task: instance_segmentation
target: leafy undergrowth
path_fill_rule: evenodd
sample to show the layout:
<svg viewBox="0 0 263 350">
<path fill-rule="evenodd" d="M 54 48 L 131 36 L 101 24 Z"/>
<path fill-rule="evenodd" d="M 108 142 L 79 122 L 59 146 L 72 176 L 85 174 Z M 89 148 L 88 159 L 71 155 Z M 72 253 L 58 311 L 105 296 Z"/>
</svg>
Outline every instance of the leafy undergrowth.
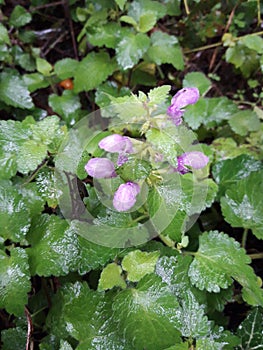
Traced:
<svg viewBox="0 0 263 350">
<path fill-rule="evenodd" d="M 263 9 L 260 1 L 134 0 L 98 0 L 49 2 L 44 0 L 11 2 L 0 0 L 0 165 L 0 309 L 1 349 L 6 350 L 22 349 L 59 350 L 178 350 L 263 349 L 263 295 L 262 291 L 263 227 L 263 129 L 262 92 L 263 41 L 260 29 Z"/>
</svg>

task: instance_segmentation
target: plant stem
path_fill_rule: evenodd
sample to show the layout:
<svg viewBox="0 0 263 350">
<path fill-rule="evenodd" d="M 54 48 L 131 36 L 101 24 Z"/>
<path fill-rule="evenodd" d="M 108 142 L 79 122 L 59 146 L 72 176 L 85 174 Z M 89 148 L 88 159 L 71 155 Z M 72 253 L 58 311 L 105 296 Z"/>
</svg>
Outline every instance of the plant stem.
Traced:
<svg viewBox="0 0 263 350">
<path fill-rule="evenodd" d="M 196 48 L 189 50 L 183 50 L 184 54 L 186 54 L 201 51 L 213 48 L 218 47 L 223 45 L 223 41 L 220 41 L 220 42 L 207 45 Z M 263 31 L 258 32 L 244 35 L 239 37 L 233 38 L 234 43 L 235 42 L 243 38 L 250 36 L 259 36 L 263 34 Z"/>
<path fill-rule="evenodd" d="M 241 246 L 245 249 L 247 238 L 248 234 L 248 230 L 249 229 L 245 228 L 243 233 Z"/>
<path fill-rule="evenodd" d="M 252 260 L 257 259 L 263 259 L 263 253 L 256 253 L 254 254 L 249 254 L 249 256 Z"/>
<path fill-rule="evenodd" d="M 184 5 L 186 13 L 188 16 L 190 13 L 189 7 L 187 1 L 188 0 L 184 0 Z"/>
</svg>

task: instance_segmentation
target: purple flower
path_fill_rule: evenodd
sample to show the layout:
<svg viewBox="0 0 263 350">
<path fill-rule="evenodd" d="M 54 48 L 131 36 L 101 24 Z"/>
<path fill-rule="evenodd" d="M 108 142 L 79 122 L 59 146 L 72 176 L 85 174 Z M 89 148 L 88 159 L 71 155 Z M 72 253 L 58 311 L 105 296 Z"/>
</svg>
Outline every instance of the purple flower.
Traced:
<svg viewBox="0 0 263 350">
<path fill-rule="evenodd" d="M 108 152 L 113 153 L 133 153 L 133 146 L 131 141 L 129 137 L 118 135 L 120 134 L 114 134 L 109 136 L 108 136 L 101 140 L 98 145 L 101 148 Z"/>
<path fill-rule="evenodd" d="M 187 167 L 186 166 L 192 167 L 194 169 L 200 169 L 206 166 L 209 160 L 209 158 L 201 152 L 197 151 L 193 151 L 191 152 L 187 152 L 178 157 L 177 156 L 178 165 L 176 169 L 175 167 L 175 171 L 180 172 L 178 173 L 184 174 L 188 172 L 189 171 Z"/>
<path fill-rule="evenodd" d="M 130 210 L 128 209 L 132 208 L 136 201 L 136 196 L 139 194 L 140 190 L 140 186 L 137 184 L 132 182 L 128 182 L 124 184 L 121 184 L 117 190 L 114 195 L 113 201 L 113 205 L 116 210 L 120 212 Z"/>
<path fill-rule="evenodd" d="M 184 112 L 182 108 L 190 104 L 193 104 L 197 102 L 200 96 L 199 93 L 198 89 L 193 87 L 194 88 L 184 88 L 178 91 L 174 96 L 171 101 L 171 105 L 168 107 L 167 112 L 168 115 L 175 125 L 180 125 L 182 122 L 182 116 Z"/>
<path fill-rule="evenodd" d="M 95 178 L 110 178 L 115 177 L 118 175 L 115 173 L 115 169 L 114 165 L 109 159 L 105 158 L 91 158 L 85 166 L 85 169 L 88 174 L 89 175 Z"/>
</svg>

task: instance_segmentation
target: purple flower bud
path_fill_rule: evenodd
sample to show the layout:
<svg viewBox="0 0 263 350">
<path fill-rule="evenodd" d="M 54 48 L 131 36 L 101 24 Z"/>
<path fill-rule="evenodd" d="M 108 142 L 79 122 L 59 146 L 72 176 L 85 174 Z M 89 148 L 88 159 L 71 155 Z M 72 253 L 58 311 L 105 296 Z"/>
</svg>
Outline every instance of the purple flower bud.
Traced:
<svg viewBox="0 0 263 350">
<path fill-rule="evenodd" d="M 99 142 L 99 147 L 110 153 L 121 153 L 119 152 L 126 153 L 133 153 L 133 146 L 131 141 L 129 137 L 118 135 L 120 134 L 114 134 L 106 137 Z"/>
<path fill-rule="evenodd" d="M 180 125 L 182 122 L 182 118 L 184 111 L 182 108 L 190 104 L 193 104 L 197 102 L 199 98 L 199 92 L 197 88 L 184 88 L 180 90 L 174 95 L 174 96 L 171 101 L 171 105 L 169 106 L 167 110 L 167 114 L 173 122 L 176 125 Z"/>
<path fill-rule="evenodd" d="M 113 205 L 116 210 L 120 212 L 130 210 L 128 209 L 132 208 L 136 201 L 136 197 L 139 193 L 140 191 L 140 187 L 137 183 L 128 182 L 124 184 L 121 184 L 117 190 L 114 195 L 113 201 Z"/>
<path fill-rule="evenodd" d="M 85 169 L 88 174 L 89 175 L 95 178 L 110 178 L 115 177 L 118 175 L 115 173 L 115 169 L 114 165 L 109 159 L 105 158 L 91 158 L 85 166 Z"/>
<path fill-rule="evenodd" d="M 193 104 L 197 102 L 200 96 L 199 94 L 199 90 L 196 88 L 195 87 L 189 88 L 186 87 L 178 91 L 173 97 L 171 101 L 171 104 L 179 109 L 180 109 L 190 104 Z"/>
<path fill-rule="evenodd" d="M 189 166 L 195 169 L 200 169 L 206 166 L 209 160 L 209 158 L 201 152 L 197 151 L 193 151 L 191 152 L 187 152 L 178 157 L 177 156 L 178 165 L 175 171 L 177 171 L 183 174 L 187 173 L 189 171 L 187 167 L 185 166 Z"/>
</svg>

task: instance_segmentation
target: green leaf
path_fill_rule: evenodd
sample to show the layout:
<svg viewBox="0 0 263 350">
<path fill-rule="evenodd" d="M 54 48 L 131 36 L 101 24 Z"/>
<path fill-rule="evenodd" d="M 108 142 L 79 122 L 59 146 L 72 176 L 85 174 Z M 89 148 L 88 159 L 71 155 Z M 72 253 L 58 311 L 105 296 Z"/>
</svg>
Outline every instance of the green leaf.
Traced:
<svg viewBox="0 0 263 350">
<path fill-rule="evenodd" d="M 171 87 L 170 85 L 164 85 L 150 90 L 148 94 L 148 100 L 149 98 L 148 106 L 152 106 L 157 105 L 164 102 L 167 98 Z"/>
<path fill-rule="evenodd" d="M 116 64 L 114 60 L 110 58 L 108 54 L 104 52 L 97 52 L 99 53 L 92 52 L 85 57 L 79 64 L 74 75 L 75 80 L 74 85 L 74 90 L 77 94 L 82 91 L 87 91 L 91 90 L 95 88 L 108 78 L 107 77 L 113 73 L 116 69 Z"/>
<path fill-rule="evenodd" d="M 25 74 L 23 75 L 23 79 L 30 93 L 42 88 L 48 87 L 50 84 L 42 74 L 38 73 L 33 73 L 29 74 Z"/>
<path fill-rule="evenodd" d="M 120 40 L 124 37 L 130 33 L 130 29 L 126 27 L 121 27 L 118 23 L 114 22 L 110 22 L 103 25 L 97 26 L 94 28 L 90 28 L 88 31 L 88 35 L 89 41 L 92 45 L 102 47 L 104 46 L 108 48 L 116 48 L 117 45 Z M 128 17 L 123 15 L 120 19 L 121 21 L 123 17 Z"/>
<path fill-rule="evenodd" d="M 227 288 L 232 282 L 232 277 L 243 286 L 243 297 L 250 305 L 263 305 L 263 295 L 262 291 L 257 283 L 257 277 L 251 267 L 246 264 L 250 264 L 250 258 L 245 254 L 245 250 L 240 247 L 239 243 L 225 234 L 214 231 L 204 233 L 200 238 L 199 250 L 194 254 L 195 258 L 190 267 L 188 272 L 192 283 L 202 290 L 206 289 L 208 291 L 219 292 L 221 288 Z"/>
<path fill-rule="evenodd" d="M 125 70 L 134 66 L 142 57 L 149 47 L 150 43 L 150 40 L 147 35 L 142 33 L 134 34 L 130 33 L 132 34 L 128 35 L 120 41 L 116 49 L 116 55 L 118 64 Z"/>
<path fill-rule="evenodd" d="M 122 270 L 120 266 L 115 263 L 110 263 L 103 269 L 100 278 L 98 286 L 98 290 L 104 290 L 111 289 L 114 287 L 118 287 L 125 288 L 126 284 L 124 280 L 121 276 Z"/>
<path fill-rule="evenodd" d="M 19 151 L 19 156 L 17 159 L 17 165 L 18 169 L 21 173 L 26 174 L 31 171 L 35 170 L 40 163 L 41 165 L 41 163 L 47 155 L 47 149 L 46 145 L 38 143 L 37 141 L 33 140 L 29 140 L 27 141 L 26 141 L 20 146 Z"/>
<path fill-rule="evenodd" d="M 253 172 L 230 187 L 226 192 L 225 197 L 221 197 L 221 208 L 226 221 L 234 227 L 243 227 L 249 229 L 251 229 L 258 239 L 263 239 L 263 224 L 262 211 L 263 199 L 262 195 L 263 187 L 263 171 Z"/>
<path fill-rule="evenodd" d="M 172 165 L 176 167 L 177 165 L 177 146 L 174 138 L 171 137 L 169 133 L 166 132 L 166 130 L 160 130 L 155 128 L 151 128 L 146 134 L 147 141 L 151 144 L 153 148 L 164 156 L 165 156 L 165 160 L 166 160 Z"/>
<path fill-rule="evenodd" d="M 244 154 L 234 158 L 222 160 L 218 162 L 214 165 L 212 170 L 213 176 L 216 182 L 219 186 L 219 197 L 221 197 L 230 186 L 236 184 L 240 180 L 249 176 L 251 172 L 257 171 L 261 169 L 263 164 L 259 161 L 248 155 Z"/>
<path fill-rule="evenodd" d="M 249 132 L 253 131 L 257 131 L 260 127 L 260 121 L 256 113 L 250 110 L 244 110 L 237 113 L 236 113 L 230 118 L 229 123 L 230 126 L 234 132 L 242 136 L 246 136 Z"/>
<path fill-rule="evenodd" d="M 128 15 L 132 17 L 136 20 L 137 23 L 139 23 L 141 16 L 148 12 L 152 12 L 155 13 L 158 19 L 163 17 L 166 13 L 166 9 L 165 6 L 157 1 L 147 0 L 136 0 L 138 1 L 133 1 L 130 5 L 128 12 Z"/>
<path fill-rule="evenodd" d="M 193 72 L 186 74 L 186 75 L 183 81 L 183 87 L 195 87 L 199 89 L 200 95 L 205 95 L 211 87 L 212 85 L 211 81 L 206 77 L 206 75 L 200 72 Z"/>
<path fill-rule="evenodd" d="M 141 250 L 136 250 L 129 253 L 123 258 L 122 265 L 123 270 L 127 271 L 127 278 L 128 280 L 133 282 L 137 282 L 142 279 L 145 275 L 154 272 L 155 266 L 159 256 L 159 252 L 148 252 L 150 253 L 139 251 Z"/>
<path fill-rule="evenodd" d="M 144 277 L 139 283 L 136 289 L 134 288 L 128 289 L 121 292 L 115 297 L 113 304 L 113 318 L 117 325 L 118 332 L 123 336 L 126 341 L 132 345 L 134 349 L 141 349 L 145 348 L 149 350 L 161 349 L 172 345 L 180 341 L 180 335 L 175 326 L 173 320 L 175 313 L 179 305 L 176 299 L 171 293 L 167 285 L 161 282 L 159 277 L 152 274 Z"/>
<path fill-rule="evenodd" d="M 192 129 L 197 130 L 202 123 L 209 128 L 213 127 L 219 124 L 224 120 L 229 120 L 233 115 L 239 111 L 236 105 L 230 100 L 225 97 L 221 97 L 217 98 L 200 98 L 196 104 L 187 106 L 186 111 L 184 114 L 184 119 Z"/>
<path fill-rule="evenodd" d="M 56 208 L 58 204 L 58 201 L 60 194 L 59 190 L 58 190 L 56 185 L 54 172 L 50 169 L 46 168 L 37 173 L 36 182 L 37 189 L 41 197 L 47 202 L 48 206 L 52 208 Z"/>
<path fill-rule="evenodd" d="M 67 123 L 68 125 L 72 125 L 76 123 L 79 119 L 81 104 L 80 103 L 79 96 L 75 94 L 70 90 L 65 90 L 61 96 L 59 96 L 55 94 L 51 94 L 49 97 L 49 104 L 54 112 L 61 116 Z"/>
<path fill-rule="evenodd" d="M 109 81 L 107 81 L 96 89 L 95 97 L 95 101 L 98 106 L 103 109 L 105 107 L 109 105 L 111 101 L 110 96 L 116 97 L 120 97 L 127 96 L 131 93 L 129 89 L 125 87 L 119 88 L 117 84 L 113 82 Z"/>
<path fill-rule="evenodd" d="M 42 74 L 47 77 L 51 75 L 53 70 L 53 68 L 51 64 L 46 60 L 42 58 L 38 57 L 37 56 L 36 61 L 37 71 L 41 73 Z"/>
<path fill-rule="evenodd" d="M 127 0 L 115 0 L 116 4 L 118 5 L 121 10 L 125 9 L 124 8 L 125 3 L 126 5 Z"/>
<path fill-rule="evenodd" d="M 27 348 L 26 347 L 27 337 L 27 331 L 20 327 L 15 327 L 17 328 L 12 328 L 6 329 L 1 331 L 1 339 L 3 344 L 2 349 L 3 350 L 23 349 Z"/>
<path fill-rule="evenodd" d="M 151 164 L 147 161 L 138 159 L 134 158 L 136 159 L 131 158 L 120 167 L 117 170 L 117 174 L 121 176 L 121 178 L 125 181 L 138 181 L 146 179 L 149 176 L 152 169 Z"/>
<path fill-rule="evenodd" d="M 7 29 L 6 28 L 1 22 L 0 25 L 0 43 L 3 44 L 1 43 L 5 43 L 9 45 L 10 45 L 10 41 Z"/>
<path fill-rule="evenodd" d="M 29 210 L 22 196 L 15 187 L 13 187 L 9 181 L 2 181 L 0 184 L 0 215 L 1 235 L 5 240 L 9 239 L 15 242 L 25 242 L 25 237 L 29 229 L 31 220 Z"/>
<path fill-rule="evenodd" d="M 78 350 L 91 350 L 95 348 L 107 349 L 108 350 L 132 350 L 122 337 L 117 334 L 117 327 L 111 316 L 112 314 L 111 306 L 112 302 L 112 295 L 110 294 L 99 293 L 89 289 L 88 284 L 77 282 L 73 285 L 66 285 L 60 292 L 59 299 L 58 299 L 61 305 L 59 309 L 57 309 L 54 303 L 49 316 L 51 323 L 52 330 L 56 330 L 59 335 L 67 330 L 72 337 L 79 341 Z M 59 310 L 61 315 L 58 320 Z"/>
<path fill-rule="evenodd" d="M 152 29 L 156 23 L 157 21 L 157 13 L 152 11 L 147 11 L 141 15 L 139 20 L 138 27 L 138 31 L 142 33 L 146 33 Z"/>
<path fill-rule="evenodd" d="M 50 216 L 44 215 L 37 219 L 33 224 L 28 238 L 31 244 L 31 248 L 27 248 L 32 276 L 36 274 L 40 276 L 45 276 L 56 275 L 54 276 L 66 275 L 69 271 L 76 270 L 76 266 L 78 261 L 79 251 L 79 247 L 77 235 L 68 229 L 68 225 L 67 221 L 53 215 Z M 36 236 L 35 233 L 37 229 L 38 234 Z"/>
<path fill-rule="evenodd" d="M 22 316 L 24 313 L 24 308 L 27 301 L 27 294 L 31 289 L 29 269 L 28 262 L 28 258 L 26 253 L 24 249 L 20 248 L 13 248 L 10 253 L 12 255 L 8 256 L 2 251 L 0 251 L 0 261 L 1 259 L 0 268 L 0 307 L 5 308 L 7 312 L 16 316 Z"/>
<path fill-rule="evenodd" d="M 102 266 L 106 264 L 109 260 L 113 260 L 119 250 L 97 245 L 78 235 L 78 228 L 73 221 L 70 227 L 67 221 L 56 216 L 52 215 L 43 215 L 33 222 L 28 238 L 31 247 L 27 249 L 30 263 L 31 271 L 33 275 L 37 274 L 41 276 L 48 276 L 53 275 L 57 276 L 64 275 L 72 271 L 78 271 L 82 274 Z M 38 235 L 34 234 L 37 229 Z"/>
<path fill-rule="evenodd" d="M 237 330 L 236 334 L 241 340 L 241 344 L 240 349 L 244 350 L 253 349 L 263 349 L 263 315 L 262 308 L 256 307 L 251 310 L 248 314 L 246 318 L 239 326 Z"/>
<path fill-rule="evenodd" d="M 240 42 L 247 47 L 252 50 L 254 50 L 259 54 L 263 54 L 263 39 L 258 35 L 247 35 L 240 39 Z"/>
<path fill-rule="evenodd" d="M 8 105 L 24 109 L 31 109 L 33 106 L 32 100 L 29 94 L 29 92 L 22 78 L 18 75 L 16 70 L 9 69 L 3 72 L 0 77 L 0 99 Z"/>
<path fill-rule="evenodd" d="M 182 70 L 184 66 L 184 62 L 182 52 L 180 47 L 178 43 L 178 39 L 174 36 L 169 35 L 166 33 L 159 31 L 155 31 L 151 36 L 151 45 L 147 52 L 147 55 L 151 61 L 159 65 L 166 63 L 171 63 L 177 70 Z"/>
<path fill-rule="evenodd" d="M 31 21 L 32 17 L 30 13 L 26 11 L 27 10 L 23 7 L 19 5 L 16 5 L 10 16 L 9 22 L 11 26 L 13 26 L 17 28 L 21 27 L 27 24 Z"/>
<path fill-rule="evenodd" d="M 57 61 L 54 66 L 54 72 L 59 78 L 63 80 L 69 78 L 73 77 L 77 68 L 78 68 L 79 63 L 78 61 L 71 58 L 64 58 L 64 59 Z"/>
</svg>

